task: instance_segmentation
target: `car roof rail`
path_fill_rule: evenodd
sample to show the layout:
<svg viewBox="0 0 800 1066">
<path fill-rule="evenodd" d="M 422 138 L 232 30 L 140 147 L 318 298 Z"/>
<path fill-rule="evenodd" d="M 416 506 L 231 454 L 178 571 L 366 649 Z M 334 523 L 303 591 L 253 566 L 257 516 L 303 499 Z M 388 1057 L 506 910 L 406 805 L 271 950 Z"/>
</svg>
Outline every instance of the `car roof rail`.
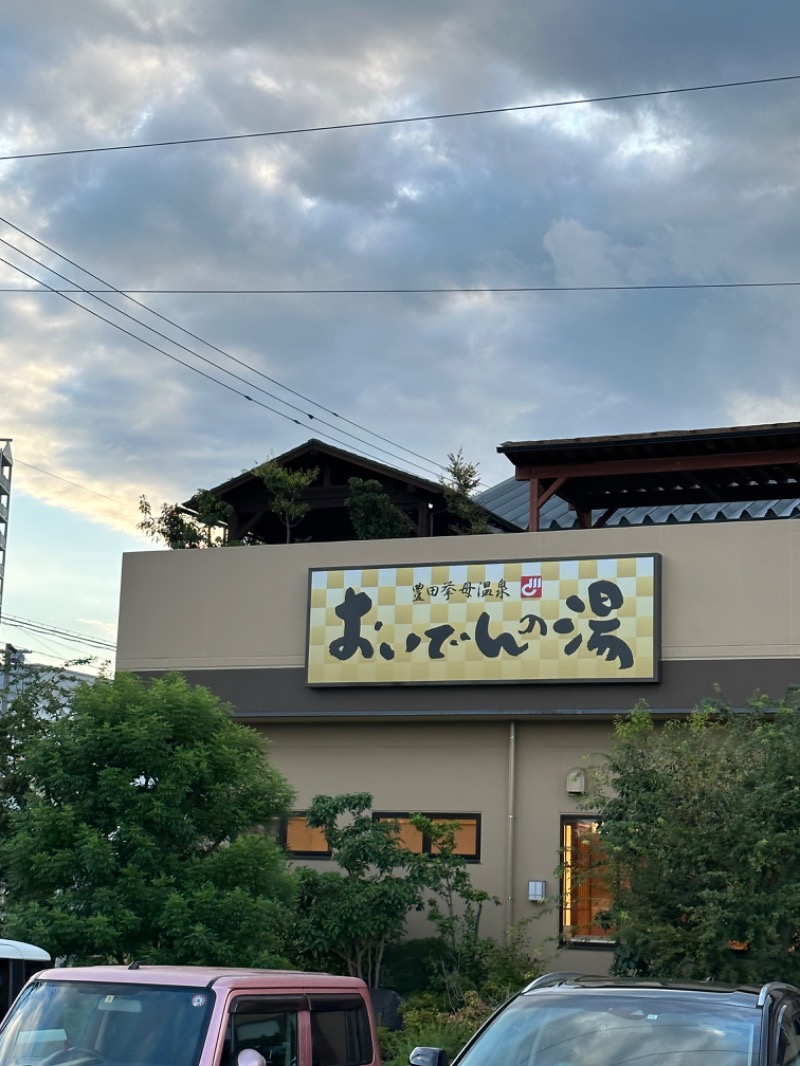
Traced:
<svg viewBox="0 0 800 1066">
<path fill-rule="evenodd" d="M 757 1007 L 763 1007 L 768 996 L 777 994 L 783 992 L 797 993 L 797 987 L 787 982 L 773 981 L 765 984 L 761 987 L 758 998 Z"/>
<path fill-rule="evenodd" d="M 550 987 L 572 979 L 581 978 L 587 975 L 576 971 L 564 971 L 544 974 L 530 982 L 522 991 L 525 992 L 539 988 Z"/>
</svg>

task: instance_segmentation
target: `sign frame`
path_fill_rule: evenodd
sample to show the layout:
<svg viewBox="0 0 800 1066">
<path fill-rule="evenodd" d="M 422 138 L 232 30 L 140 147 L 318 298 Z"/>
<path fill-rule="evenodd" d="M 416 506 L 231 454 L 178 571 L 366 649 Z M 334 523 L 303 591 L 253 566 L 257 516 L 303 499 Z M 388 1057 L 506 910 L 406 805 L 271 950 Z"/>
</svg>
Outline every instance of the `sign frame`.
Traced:
<svg viewBox="0 0 800 1066">
<path fill-rule="evenodd" d="M 653 684 L 661 681 L 661 619 L 662 609 L 661 554 L 655 551 L 596 555 L 529 557 L 514 556 L 510 559 L 483 559 L 410 562 L 309 568 L 306 617 L 305 658 L 306 687 L 313 688 L 387 687 L 400 686 L 521 685 Z M 560 567 L 565 564 L 595 566 L 601 574 L 606 568 L 605 564 L 631 561 L 650 560 L 652 564 L 652 651 L 650 655 L 652 670 L 631 675 L 623 671 L 613 676 L 508 676 L 466 677 L 448 676 L 423 678 L 391 677 L 384 679 L 361 679 L 354 675 L 341 679 L 318 679 L 320 641 L 312 642 L 312 632 L 318 629 L 313 623 L 313 603 L 315 574 L 342 575 L 368 572 L 406 571 L 425 572 L 439 569 L 468 570 L 483 567 L 490 571 L 507 570 L 514 567 L 533 569 Z M 537 595 L 535 582 L 530 585 L 531 601 L 518 601 L 535 603 L 542 592 L 541 580 Z M 356 587 L 358 596 L 362 585 L 348 586 L 345 578 L 340 588 Z M 583 576 L 580 580 L 583 588 L 589 579 Z M 370 636 L 375 639 L 375 628 L 369 627 Z M 598 653 L 596 657 L 609 662 L 609 658 Z M 392 666 L 380 664 L 387 672 Z M 604 579 L 595 577 L 594 585 Z M 614 617 L 610 607 L 606 613 Z"/>
</svg>

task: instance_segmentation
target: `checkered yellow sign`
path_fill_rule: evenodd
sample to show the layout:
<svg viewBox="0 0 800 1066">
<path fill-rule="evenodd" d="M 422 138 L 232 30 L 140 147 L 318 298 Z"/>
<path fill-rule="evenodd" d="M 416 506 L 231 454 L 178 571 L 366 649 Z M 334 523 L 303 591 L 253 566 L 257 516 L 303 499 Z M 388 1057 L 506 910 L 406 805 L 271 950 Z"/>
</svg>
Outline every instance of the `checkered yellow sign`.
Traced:
<svg viewBox="0 0 800 1066">
<path fill-rule="evenodd" d="M 648 681 L 658 680 L 659 555 L 509 561 L 310 571 L 307 676 L 309 685 L 563 681 L 567 682 Z"/>
</svg>

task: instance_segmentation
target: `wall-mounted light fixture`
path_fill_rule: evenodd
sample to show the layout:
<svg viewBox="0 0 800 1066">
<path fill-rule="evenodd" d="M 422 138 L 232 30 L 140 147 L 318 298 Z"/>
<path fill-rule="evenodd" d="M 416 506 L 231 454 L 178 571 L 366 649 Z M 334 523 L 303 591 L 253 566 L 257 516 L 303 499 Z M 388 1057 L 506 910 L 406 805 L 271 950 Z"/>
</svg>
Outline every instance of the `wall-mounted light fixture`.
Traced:
<svg viewBox="0 0 800 1066">
<path fill-rule="evenodd" d="M 586 775 L 583 769 L 578 768 L 568 771 L 566 779 L 566 790 L 569 795 L 583 795 L 586 791 Z"/>
<path fill-rule="evenodd" d="M 532 902 L 543 903 L 546 898 L 546 881 L 542 880 L 532 880 L 528 882 L 528 900 Z"/>
</svg>

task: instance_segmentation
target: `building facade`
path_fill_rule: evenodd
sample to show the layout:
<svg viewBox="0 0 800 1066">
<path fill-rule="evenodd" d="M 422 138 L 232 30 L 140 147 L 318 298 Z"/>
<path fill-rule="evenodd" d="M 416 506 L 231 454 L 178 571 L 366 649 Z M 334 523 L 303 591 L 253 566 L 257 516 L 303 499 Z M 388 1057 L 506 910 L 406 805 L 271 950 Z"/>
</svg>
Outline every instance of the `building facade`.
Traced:
<svg viewBox="0 0 800 1066">
<path fill-rule="evenodd" d="M 736 707 L 758 692 L 778 696 L 800 679 L 800 528 L 792 519 L 605 527 L 484 536 L 250 546 L 203 551 L 144 552 L 124 556 L 117 667 L 149 675 L 178 670 L 231 703 L 236 717 L 267 735 L 272 758 L 296 788 L 296 814 L 285 829 L 287 846 L 302 862 L 325 863 L 324 844 L 304 824 L 303 812 L 316 794 L 369 791 L 377 816 L 396 817 L 409 844 L 424 851 L 427 845 L 402 819 L 416 811 L 459 822 L 459 847 L 469 862 L 473 882 L 502 901 L 485 912 L 483 932 L 498 937 L 510 923 L 536 915 L 532 938 L 559 941 L 562 968 L 604 973 L 611 958 L 605 933 L 594 919 L 604 900 L 590 883 L 571 880 L 570 864 L 580 866 L 593 852 L 593 821 L 585 806 L 594 763 L 608 747 L 613 719 L 644 699 L 659 718 L 684 713 L 703 698 L 721 694 Z"/>
</svg>

